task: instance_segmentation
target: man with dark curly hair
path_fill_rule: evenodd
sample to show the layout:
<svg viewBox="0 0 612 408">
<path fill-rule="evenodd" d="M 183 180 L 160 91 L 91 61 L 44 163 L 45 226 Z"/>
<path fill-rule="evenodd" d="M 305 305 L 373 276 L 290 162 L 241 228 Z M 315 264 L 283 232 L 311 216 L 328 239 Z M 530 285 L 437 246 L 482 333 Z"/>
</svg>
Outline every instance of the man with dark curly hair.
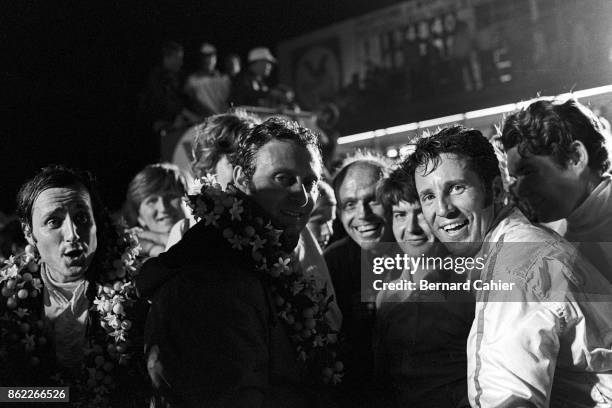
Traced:
<svg viewBox="0 0 612 408">
<path fill-rule="evenodd" d="M 533 209 L 539 222 L 549 222 L 567 219 L 565 238 L 574 243 L 585 256 L 612 282 L 612 179 L 607 172 L 610 166 L 603 128 L 597 117 L 588 109 L 575 100 L 571 99 L 563 103 L 545 100 L 536 101 L 521 111 L 508 117 L 504 124 L 501 139 L 507 152 L 510 175 L 515 182 L 513 188 L 519 199 L 524 199 Z"/>
<path fill-rule="evenodd" d="M 302 310 L 312 304 L 316 293 L 329 300 L 328 291 L 319 287 L 314 270 L 300 269 L 299 255 L 290 255 L 300 244 L 300 235 L 306 226 L 318 194 L 317 185 L 321 177 L 322 161 L 316 134 L 294 123 L 272 117 L 241 135 L 236 152 L 232 157 L 233 177 L 226 190 L 207 186 L 197 198 L 203 218 L 185 234 L 181 241 L 157 258 L 149 260 L 144 266 L 137 284 L 142 295 L 153 292 L 151 309 L 147 318 L 146 341 L 149 374 L 155 389 L 155 407 L 324 407 L 323 397 L 311 387 L 324 373 L 326 382 L 331 382 L 334 371 L 313 369 L 319 360 L 309 358 L 303 348 L 296 348 L 310 337 L 315 326 L 318 331 L 323 327 L 329 304 Z M 288 274 L 304 277 L 289 289 Z M 157 287 L 151 284 L 151 278 L 160 277 L 168 278 Z M 300 305 L 289 296 L 299 295 Z M 282 273 L 272 274 L 265 270 L 279 271 L 282 264 Z M 329 345 L 334 344 L 336 337 L 331 336 Z M 334 368 L 341 372 L 341 364 Z"/>
<path fill-rule="evenodd" d="M 483 260 L 483 265 L 469 273 L 467 281 L 476 297 L 475 316 L 467 343 L 468 373 L 468 394 L 471 407 L 590 407 L 609 406 L 612 402 L 612 362 L 610 358 L 612 317 L 612 285 L 566 241 L 558 235 L 531 224 L 518 209 L 504 205 L 498 198 L 502 193 L 498 163 L 493 147 L 479 131 L 454 125 L 419 141 L 413 154 L 403 163 L 402 168 L 414 178 L 414 185 L 425 219 L 435 235 L 455 257 L 466 257 Z"/>
</svg>

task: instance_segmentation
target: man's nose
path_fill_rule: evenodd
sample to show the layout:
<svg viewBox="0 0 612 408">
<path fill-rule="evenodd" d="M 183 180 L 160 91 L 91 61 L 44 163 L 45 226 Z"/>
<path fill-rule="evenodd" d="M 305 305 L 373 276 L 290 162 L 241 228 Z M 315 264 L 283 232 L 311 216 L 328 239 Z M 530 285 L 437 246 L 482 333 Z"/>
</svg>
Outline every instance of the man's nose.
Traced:
<svg viewBox="0 0 612 408">
<path fill-rule="evenodd" d="M 438 216 L 446 218 L 453 218 L 457 211 L 457 210 L 454 206 L 449 198 L 444 196 L 436 198 L 435 207 L 437 217 Z"/>
<path fill-rule="evenodd" d="M 77 227 L 73 221 L 69 214 L 67 214 L 62 227 L 65 242 L 73 242 L 78 240 L 79 238 Z"/>
<path fill-rule="evenodd" d="M 414 215 L 409 215 L 408 217 L 407 224 L 407 228 L 410 233 L 414 235 L 420 235 L 423 231 L 419 224 L 418 220 L 418 216 Z"/>
<path fill-rule="evenodd" d="M 297 183 L 292 187 L 291 196 L 293 201 L 301 207 L 305 207 L 308 203 L 311 198 L 306 188 L 303 183 Z"/>
<path fill-rule="evenodd" d="M 358 218 L 365 218 L 372 214 L 372 212 L 373 212 L 371 207 L 372 203 L 370 202 L 361 201 L 357 203 L 357 214 Z"/>
</svg>

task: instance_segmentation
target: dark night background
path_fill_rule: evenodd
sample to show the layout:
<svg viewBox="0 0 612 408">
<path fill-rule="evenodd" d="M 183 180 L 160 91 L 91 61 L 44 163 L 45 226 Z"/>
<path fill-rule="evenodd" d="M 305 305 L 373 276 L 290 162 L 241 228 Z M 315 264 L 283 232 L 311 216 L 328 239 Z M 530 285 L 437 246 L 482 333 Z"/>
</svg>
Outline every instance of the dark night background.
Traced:
<svg viewBox="0 0 612 408">
<path fill-rule="evenodd" d="M 192 55 L 204 40 L 216 45 L 221 59 L 226 52 L 238 52 L 243 58 L 251 47 L 262 45 L 270 47 L 274 53 L 277 42 L 335 22 L 396 3 L 398 0 L 338 0 L 198 1 L 46 1 L 12 0 L 3 2 L 0 20 L 3 63 L 1 68 L 3 125 L 0 129 L 0 211 L 7 213 L 14 211 L 14 200 L 17 188 L 43 166 L 53 163 L 61 163 L 90 170 L 97 176 L 107 205 L 112 209 L 120 207 L 129 179 L 145 164 L 140 147 L 144 137 L 136 125 L 137 96 L 144 84 L 149 69 L 155 64 L 160 43 L 166 40 L 174 40 L 185 45 L 187 69 Z"/>
</svg>

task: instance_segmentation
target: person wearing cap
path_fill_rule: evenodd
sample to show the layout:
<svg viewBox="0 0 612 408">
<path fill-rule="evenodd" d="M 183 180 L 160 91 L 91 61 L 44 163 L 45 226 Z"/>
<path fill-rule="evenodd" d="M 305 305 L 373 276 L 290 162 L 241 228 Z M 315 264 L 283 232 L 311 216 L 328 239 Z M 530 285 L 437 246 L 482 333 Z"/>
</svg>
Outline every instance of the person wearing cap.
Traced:
<svg viewBox="0 0 612 408">
<path fill-rule="evenodd" d="M 231 87 L 231 82 L 228 76 L 220 74 L 216 67 L 217 63 L 217 51 L 215 46 L 209 43 L 203 43 L 199 50 L 200 63 L 198 69 L 188 77 L 185 85 L 184 90 L 188 98 L 191 109 L 199 115 L 203 119 L 210 115 L 223 113 L 228 109 L 227 101 Z"/>
<path fill-rule="evenodd" d="M 237 106 L 266 106 L 270 90 L 266 80 L 270 75 L 276 60 L 267 47 L 256 47 L 249 52 L 247 60 L 248 64 L 248 69 L 244 71 L 236 79 L 232 87 L 232 93 L 230 99 L 230 104 Z"/>
</svg>

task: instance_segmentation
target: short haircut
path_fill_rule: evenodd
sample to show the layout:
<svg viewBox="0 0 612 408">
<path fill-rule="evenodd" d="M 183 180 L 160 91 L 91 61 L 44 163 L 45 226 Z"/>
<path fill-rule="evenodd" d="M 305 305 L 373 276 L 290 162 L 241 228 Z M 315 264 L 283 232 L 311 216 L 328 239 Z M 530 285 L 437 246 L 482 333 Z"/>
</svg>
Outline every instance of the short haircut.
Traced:
<svg viewBox="0 0 612 408">
<path fill-rule="evenodd" d="M 347 156 L 343 161 L 339 169 L 336 173 L 332 181 L 332 186 L 337 199 L 339 198 L 339 190 L 350 168 L 356 164 L 364 164 L 369 165 L 378 170 L 378 180 L 388 176 L 394 166 L 394 164 L 391 160 L 380 154 L 367 150 L 357 150 L 354 154 Z"/>
<path fill-rule="evenodd" d="M 255 168 L 256 156 L 258 152 L 264 145 L 273 140 L 289 141 L 297 144 L 307 149 L 311 149 L 322 171 L 323 167 L 322 158 L 319 143 L 319 137 L 315 132 L 299 125 L 298 123 L 278 117 L 271 117 L 249 130 L 245 137 L 240 139 L 237 152 L 234 156 L 234 165 L 241 166 L 246 177 L 250 180 L 255 172 Z"/>
<path fill-rule="evenodd" d="M 565 169 L 570 159 L 572 153 L 571 144 L 575 141 L 580 141 L 586 148 L 588 155 L 588 167 L 601 174 L 607 171 L 610 164 L 605 144 L 604 129 L 597 117 L 587 108 L 574 99 L 570 99 L 563 103 L 545 100 L 536 101 L 520 111 L 509 116 L 505 119 L 502 131 L 502 141 L 505 149 L 508 150 L 516 146 L 519 154 L 523 155 L 528 152 L 534 155 L 550 155 L 558 165 Z"/>
<path fill-rule="evenodd" d="M 104 207 L 97 189 L 94 177 L 88 172 L 74 169 L 61 165 L 52 165 L 44 168 L 31 179 L 22 185 L 17 195 L 17 214 L 22 225 L 32 229 L 32 219 L 34 203 L 41 193 L 46 190 L 54 188 L 61 188 L 72 187 L 83 188 L 89 193 L 95 222 L 101 228 L 105 214 Z"/>
<path fill-rule="evenodd" d="M 169 163 L 161 163 L 148 165 L 136 175 L 128 185 L 124 207 L 124 216 L 129 228 L 138 225 L 139 206 L 148 196 L 156 194 L 162 194 L 168 192 L 175 192 L 181 195 L 185 195 L 187 191 L 187 185 L 186 178 L 177 166 Z"/>
<path fill-rule="evenodd" d="M 418 203 L 419 201 L 418 196 L 415 194 L 414 179 L 401 168 L 393 171 L 388 177 L 381 180 L 377 188 L 377 198 L 386 209 L 391 209 L 393 205 L 397 205 L 401 201 L 405 201 L 411 204 Z"/>
<path fill-rule="evenodd" d="M 258 119 L 250 115 L 243 111 L 234 111 L 236 112 L 210 116 L 201 124 L 197 126 L 192 151 L 192 169 L 193 173 L 197 178 L 207 173 L 214 173 L 217 164 L 223 155 L 227 155 L 229 161 L 232 162 L 232 156 L 236 151 L 238 140 L 240 136 L 244 135 L 259 122 Z"/>
<path fill-rule="evenodd" d="M 176 42 L 171 41 L 167 41 L 161 44 L 161 55 L 162 59 L 166 57 L 171 56 L 178 53 L 179 52 L 183 52 L 183 46 L 180 44 Z"/>
<path fill-rule="evenodd" d="M 401 167 L 413 180 L 417 168 L 425 165 L 430 173 L 439 166 L 441 160 L 440 155 L 445 153 L 458 155 L 466 160 L 470 169 L 480 177 L 489 198 L 492 198 L 492 184 L 496 177 L 500 176 L 499 163 L 492 145 L 478 130 L 466 128 L 460 125 L 455 125 L 443 129 L 431 136 L 422 138 L 417 141 L 415 151 L 402 163 Z M 419 197 L 413 182 L 410 186 L 413 191 L 413 195 Z"/>
</svg>

